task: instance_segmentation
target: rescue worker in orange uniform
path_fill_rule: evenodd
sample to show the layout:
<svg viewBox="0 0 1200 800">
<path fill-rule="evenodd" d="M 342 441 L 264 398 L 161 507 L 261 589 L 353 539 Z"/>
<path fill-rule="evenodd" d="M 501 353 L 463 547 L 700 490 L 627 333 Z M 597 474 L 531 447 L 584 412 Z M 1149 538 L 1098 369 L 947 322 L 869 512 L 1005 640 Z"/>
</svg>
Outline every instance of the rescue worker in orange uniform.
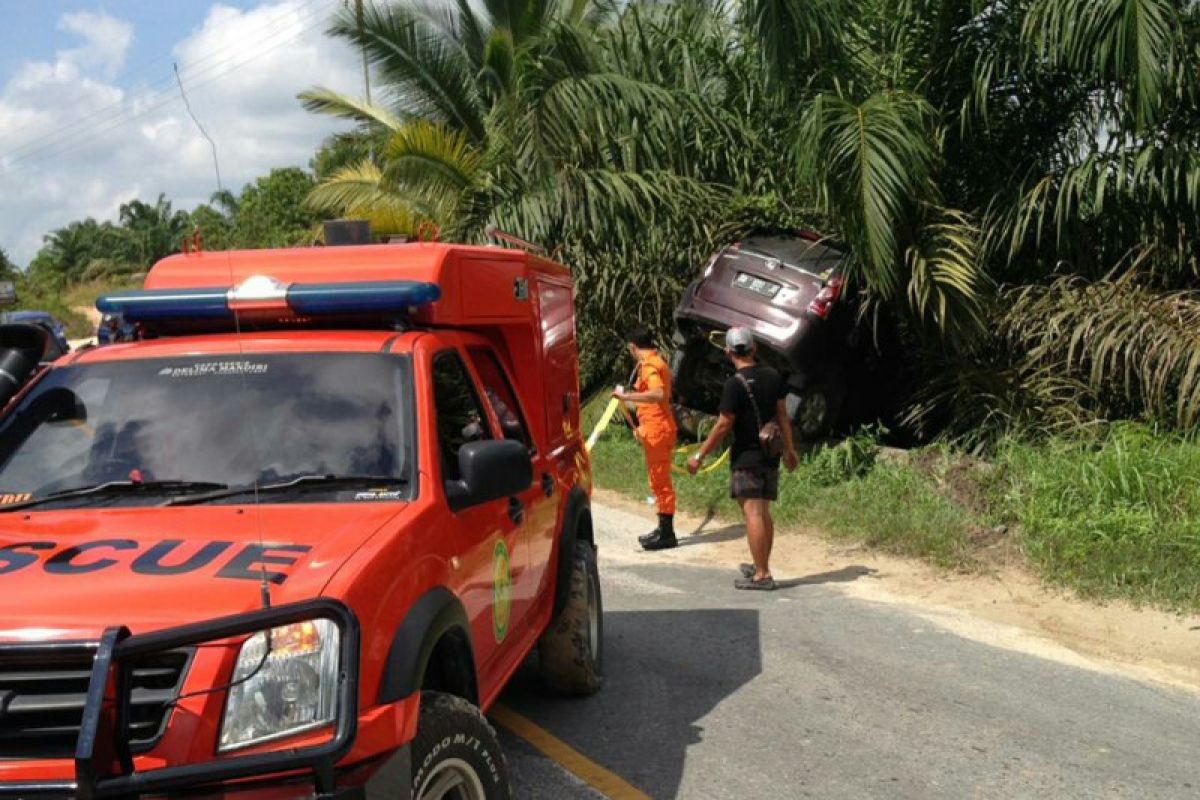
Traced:
<svg viewBox="0 0 1200 800">
<path fill-rule="evenodd" d="M 650 485 L 655 496 L 658 515 L 658 528 L 638 538 L 640 543 L 645 550 L 673 549 L 677 544 L 673 523 L 676 506 L 676 495 L 671 475 L 672 459 L 677 439 L 677 426 L 671 406 L 672 377 L 668 365 L 655 348 L 651 332 L 644 326 L 636 326 L 626 337 L 630 354 L 638 363 L 635 391 L 618 391 L 613 394 L 623 402 L 636 404 L 638 425 L 637 433 L 645 452 Z"/>
</svg>

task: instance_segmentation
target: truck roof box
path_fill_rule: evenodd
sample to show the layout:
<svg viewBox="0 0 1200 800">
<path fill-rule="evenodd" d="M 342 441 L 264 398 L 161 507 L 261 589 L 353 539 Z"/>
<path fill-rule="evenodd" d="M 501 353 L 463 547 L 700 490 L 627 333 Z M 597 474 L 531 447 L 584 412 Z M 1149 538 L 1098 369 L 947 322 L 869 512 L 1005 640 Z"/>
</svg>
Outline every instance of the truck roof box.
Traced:
<svg viewBox="0 0 1200 800">
<path fill-rule="evenodd" d="M 285 284 L 305 284 L 395 281 L 431 282 L 441 288 L 441 299 L 414 311 L 413 322 L 435 326 L 478 327 L 530 322 L 531 315 L 529 280 L 534 274 L 570 282 L 570 272 L 565 266 L 522 250 L 432 242 L 417 243 L 227 251 L 176 254 L 159 261 L 146 276 L 144 288 L 149 290 L 233 287 L 254 276 L 267 276 Z"/>
</svg>

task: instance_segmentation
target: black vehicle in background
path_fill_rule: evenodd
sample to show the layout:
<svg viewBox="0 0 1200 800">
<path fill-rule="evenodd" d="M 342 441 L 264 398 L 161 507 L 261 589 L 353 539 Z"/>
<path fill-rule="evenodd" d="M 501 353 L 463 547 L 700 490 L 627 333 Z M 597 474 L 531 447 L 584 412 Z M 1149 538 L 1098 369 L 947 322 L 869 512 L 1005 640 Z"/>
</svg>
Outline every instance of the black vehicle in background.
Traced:
<svg viewBox="0 0 1200 800">
<path fill-rule="evenodd" d="M 687 411 L 716 414 L 722 385 L 733 370 L 723 352 L 724 331 L 738 324 L 751 329 L 758 343 L 760 359 L 783 372 L 790 391 L 787 404 L 797 435 L 804 440 L 820 439 L 848 423 L 871 420 L 885 413 L 885 400 L 894 395 L 896 360 L 883 357 L 869 327 L 860 323 L 857 298 L 845 290 L 844 253 L 813 233 L 752 236 L 724 247 L 710 258 L 700 277 L 687 288 L 675 312 L 676 334 L 672 363 L 677 401 L 686 410 L 679 415 L 687 424 Z"/>
<path fill-rule="evenodd" d="M 63 326 L 45 311 L 0 312 L 0 407 L 4 406 L 23 386 L 47 364 L 69 351 Z M 19 302 L 14 283 L 4 280 L 0 285 L 0 307 L 11 307 Z"/>
</svg>

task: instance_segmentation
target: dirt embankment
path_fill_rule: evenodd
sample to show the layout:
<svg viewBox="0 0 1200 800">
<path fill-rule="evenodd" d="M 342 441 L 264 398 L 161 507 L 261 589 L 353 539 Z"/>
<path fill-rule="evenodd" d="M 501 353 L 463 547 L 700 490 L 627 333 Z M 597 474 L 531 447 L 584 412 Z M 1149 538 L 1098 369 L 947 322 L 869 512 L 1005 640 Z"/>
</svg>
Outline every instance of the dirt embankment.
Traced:
<svg viewBox="0 0 1200 800">
<path fill-rule="evenodd" d="M 838 583 L 845 594 L 874 602 L 904 605 L 922 616 L 966 638 L 1083 667 L 1200 692 L 1200 617 L 1175 615 L 1118 601 L 1099 605 L 1047 587 L 1030 574 L 1014 566 L 998 567 L 988 574 L 952 573 L 915 560 L 893 557 L 863 547 L 832 543 L 813 528 L 792 527 L 778 531 L 771 565 L 777 582 Z M 749 558 L 740 521 L 679 515 L 676 526 L 686 545 L 671 551 L 643 554 L 648 559 L 726 566 L 732 570 Z M 647 507 L 614 492 L 597 491 L 597 501 L 647 515 Z"/>
<path fill-rule="evenodd" d="M 82 305 L 78 306 L 74 306 L 72 310 L 89 320 L 92 330 L 98 328 L 102 315 L 93 305 Z M 79 339 L 70 340 L 69 344 L 73 350 L 90 343 L 95 343 L 95 335 Z"/>
</svg>

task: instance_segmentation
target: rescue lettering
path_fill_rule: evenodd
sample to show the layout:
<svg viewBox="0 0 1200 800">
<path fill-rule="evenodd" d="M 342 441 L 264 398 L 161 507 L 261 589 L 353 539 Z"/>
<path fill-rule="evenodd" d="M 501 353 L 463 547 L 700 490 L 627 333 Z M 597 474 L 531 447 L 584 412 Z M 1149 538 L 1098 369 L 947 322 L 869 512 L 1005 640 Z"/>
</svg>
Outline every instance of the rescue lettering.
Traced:
<svg viewBox="0 0 1200 800">
<path fill-rule="evenodd" d="M 20 552 L 19 548 L 26 548 L 32 550 L 51 550 L 56 547 L 56 543 L 43 541 L 15 544 L 0 548 L 0 575 L 11 573 L 37 562 L 38 556 L 33 553 Z"/>
<path fill-rule="evenodd" d="M 85 552 L 102 548 L 110 548 L 114 550 L 128 550 L 137 549 L 138 545 L 136 541 L 130 540 L 102 540 L 93 542 L 84 543 L 61 551 L 50 558 L 45 565 L 46 572 L 61 574 L 86 574 L 110 567 L 118 563 L 115 559 L 107 558 L 102 558 L 92 562 L 81 564 L 74 563 L 74 559 Z"/>
<path fill-rule="evenodd" d="M 234 543 L 226 541 L 218 541 L 207 543 L 196 553 L 181 564 L 166 565 L 161 562 L 175 550 L 184 543 L 183 540 L 165 540 L 156 544 L 136 559 L 131 566 L 135 573 L 151 575 L 172 575 L 183 574 L 197 570 L 209 564 Z"/>
<path fill-rule="evenodd" d="M 137 574 L 149 576 L 171 576 L 197 572 L 211 566 L 235 544 L 228 541 L 210 541 L 193 550 L 184 540 L 168 539 L 145 545 L 131 539 L 103 539 L 63 546 L 54 541 L 36 541 L 16 543 L 0 547 L 0 575 L 7 575 L 35 567 L 41 561 L 44 572 L 59 575 L 83 575 L 120 567 L 123 560 L 115 556 L 120 553 L 146 548 L 125 566 Z M 238 580 L 261 580 L 263 575 L 272 583 L 281 584 L 287 580 L 288 573 L 267 567 L 291 567 L 312 548 L 305 544 L 246 544 L 215 571 L 216 577 Z"/>
<path fill-rule="evenodd" d="M 265 571 L 264 566 L 270 564 L 290 566 L 296 562 L 296 557 L 271 555 L 270 551 L 281 551 L 301 553 L 306 552 L 312 548 L 304 545 L 249 545 L 239 553 L 221 570 L 217 573 L 218 577 L 257 580 L 264 575 L 271 583 L 282 584 L 288 575 L 279 572 Z"/>
</svg>

